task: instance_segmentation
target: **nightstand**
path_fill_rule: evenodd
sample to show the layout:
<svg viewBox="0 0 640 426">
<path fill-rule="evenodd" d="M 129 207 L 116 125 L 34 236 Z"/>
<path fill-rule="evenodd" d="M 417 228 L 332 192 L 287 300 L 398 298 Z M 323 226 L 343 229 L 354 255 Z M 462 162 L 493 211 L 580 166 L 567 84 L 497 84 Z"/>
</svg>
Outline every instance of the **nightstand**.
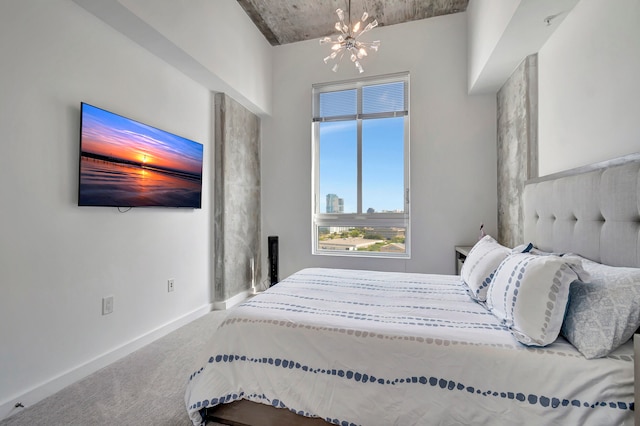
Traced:
<svg viewBox="0 0 640 426">
<path fill-rule="evenodd" d="M 455 246 L 456 266 L 456 275 L 460 275 L 462 267 L 463 264 L 466 259 L 470 250 L 471 250 L 473 246 Z"/>
</svg>

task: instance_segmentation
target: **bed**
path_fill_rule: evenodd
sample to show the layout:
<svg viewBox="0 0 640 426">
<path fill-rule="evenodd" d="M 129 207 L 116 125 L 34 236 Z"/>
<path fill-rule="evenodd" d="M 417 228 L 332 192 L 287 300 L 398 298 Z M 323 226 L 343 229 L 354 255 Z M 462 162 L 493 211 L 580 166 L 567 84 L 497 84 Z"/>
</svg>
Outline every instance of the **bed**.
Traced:
<svg viewBox="0 0 640 426">
<path fill-rule="evenodd" d="M 634 352 L 630 334 L 639 326 L 640 216 L 638 207 L 640 160 L 635 156 L 617 162 L 529 182 L 524 190 L 525 245 L 508 249 L 487 236 L 470 251 L 461 276 L 308 268 L 297 272 L 277 285 L 233 308 L 211 339 L 201 363 L 189 378 L 184 399 L 193 425 L 205 424 L 217 411 L 241 402 L 296 416 L 291 425 L 311 420 L 341 425 L 528 424 L 632 425 L 634 413 Z M 622 277 L 618 301 L 600 298 L 604 290 L 609 297 L 611 281 Z M 624 320 L 610 320 L 624 312 Z M 267 424 L 265 416 L 254 424 Z"/>
</svg>

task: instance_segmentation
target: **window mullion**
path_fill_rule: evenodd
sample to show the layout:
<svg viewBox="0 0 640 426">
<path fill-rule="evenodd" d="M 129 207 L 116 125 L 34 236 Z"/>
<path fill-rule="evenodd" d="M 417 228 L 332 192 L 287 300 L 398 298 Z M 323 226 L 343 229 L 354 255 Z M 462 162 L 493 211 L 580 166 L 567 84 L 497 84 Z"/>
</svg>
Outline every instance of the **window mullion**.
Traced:
<svg viewBox="0 0 640 426">
<path fill-rule="evenodd" d="M 358 119 L 357 122 L 357 213 L 362 215 L 362 204 L 363 202 L 362 197 L 363 192 L 362 185 L 362 171 L 363 167 L 362 154 L 362 120 Z"/>
<path fill-rule="evenodd" d="M 362 195 L 363 193 L 362 188 L 362 170 L 363 166 L 362 155 L 363 150 L 362 147 L 362 119 L 358 118 L 357 121 L 357 213 L 361 215 L 363 211 L 362 208 Z M 357 90 L 357 113 L 359 117 L 361 116 L 363 108 L 362 107 L 362 89 L 360 86 Z"/>
</svg>

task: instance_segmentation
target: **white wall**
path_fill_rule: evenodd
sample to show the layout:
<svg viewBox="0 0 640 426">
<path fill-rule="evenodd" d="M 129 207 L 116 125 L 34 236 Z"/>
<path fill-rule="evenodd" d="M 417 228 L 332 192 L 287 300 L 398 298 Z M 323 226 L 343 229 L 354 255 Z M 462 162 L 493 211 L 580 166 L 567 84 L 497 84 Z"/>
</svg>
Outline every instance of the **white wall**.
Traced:
<svg viewBox="0 0 640 426">
<path fill-rule="evenodd" d="M 272 98 L 271 74 L 272 70 L 272 48 L 236 0 L 190 0 L 186 1 L 166 0 L 76 0 L 81 3 L 98 2 L 102 4 L 109 1 L 117 6 L 122 5 L 137 17 L 166 37 L 167 42 L 159 52 L 149 41 L 143 42 L 145 46 L 171 63 L 176 63 L 175 58 L 170 58 L 171 51 L 166 44 L 174 45 L 190 58 L 197 62 L 207 74 L 207 78 L 200 78 L 200 74 L 187 69 L 187 60 L 175 65 L 212 90 L 226 93 L 254 113 L 261 115 L 271 114 Z M 126 28 L 127 34 L 132 35 L 138 30 L 139 23 L 132 28 Z"/>
<path fill-rule="evenodd" d="M 491 233 L 496 231 L 496 95 L 467 96 L 467 50 L 466 13 L 461 13 L 374 29 L 367 40 L 381 39 L 382 44 L 378 53 L 373 54 L 364 61 L 365 77 L 404 71 L 410 71 L 412 260 L 369 259 L 311 255 L 311 85 L 316 83 L 357 78 L 357 71 L 347 59 L 335 75 L 322 60 L 329 52 L 315 40 L 282 46 L 275 49 L 273 90 L 274 96 L 273 116 L 264 120 L 262 146 L 263 253 L 267 253 L 266 242 L 268 235 L 278 235 L 280 246 L 280 277 L 284 278 L 299 269 L 311 266 L 327 266 L 441 273 L 454 273 L 454 245 L 476 242 L 480 222 L 484 222 Z"/>
<path fill-rule="evenodd" d="M 71 1 L 20 0 L 0 2 L 0 180 L 0 263 L 2 293 L 0 299 L 0 418 L 10 413 L 15 402 L 31 403 L 81 374 L 99 366 L 101 357 L 172 324 L 209 308 L 211 300 L 210 271 L 211 155 L 211 99 L 209 91 L 166 64 Z M 135 209 L 123 214 L 112 208 L 78 208 L 77 201 L 79 138 L 79 105 L 82 100 L 205 144 L 203 209 L 199 210 L 157 209 Z M 115 309 L 111 315 L 101 316 L 101 298 L 107 295 L 115 296 Z M 175 279 L 175 291 L 168 294 L 166 280 Z"/>
<path fill-rule="evenodd" d="M 469 45 L 468 84 L 469 89 L 473 88 L 480 75 L 499 42 L 522 0 L 471 0 L 467 8 L 468 22 L 468 41 Z"/>
<path fill-rule="evenodd" d="M 579 0 L 470 0 L 467 10 L 469 34 L 469 94 L 496 93 L 509 78 L 527 56 L 537 53 L 557 28 L 562 25 L 564 19 Z"/>
<path fill-rule="evenodd" d="M 619 0 L 606 2 L 599 0 L 581 0 L 539 52 L 539 154 L 540 176 L 640 151 L 640 36 L 640 2 L 636 0 Z"/>
</svg>

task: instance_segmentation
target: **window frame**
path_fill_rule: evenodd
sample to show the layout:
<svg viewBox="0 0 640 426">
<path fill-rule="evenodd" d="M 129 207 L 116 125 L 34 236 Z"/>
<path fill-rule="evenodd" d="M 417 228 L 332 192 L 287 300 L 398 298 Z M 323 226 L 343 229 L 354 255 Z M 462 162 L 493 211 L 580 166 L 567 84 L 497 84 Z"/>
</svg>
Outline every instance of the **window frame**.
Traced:
<svg viewBox="0 0 640 426">
<path fill-rule="evenodd" d="M 410 81 L 408 71 L 388 75 L 312 85 L 312 202 L 311 211 L 312 255 L 318 255 L 407 259 L 411 258 L 410 181 L 410 132 L 409 89 Z M 404 213 L 363 213 L 362 198 L 363 194 L 362 179 L 362 147 L 363 143 L 362 136 L 363 119 L 390 118 L 403 116 L 404 147 Z M 321 206 L 320 197 L 320 124 L 324 122 L 351 121 L 356 120 L 357 130 L 357 213 L 324 213 L 319 211 Z M 405 229 L 405 253 L 338 250 L 319 249 L 319 227 L 377 227 L 396 227 Z M 397 82 L 404 82 L 404 111 L 362 114 L 362 87 Z M 320 117 L 320 94 L 324 93 L 357 89 L 357 109 L 356 114 L 326 117 Z"/>
</svg>

